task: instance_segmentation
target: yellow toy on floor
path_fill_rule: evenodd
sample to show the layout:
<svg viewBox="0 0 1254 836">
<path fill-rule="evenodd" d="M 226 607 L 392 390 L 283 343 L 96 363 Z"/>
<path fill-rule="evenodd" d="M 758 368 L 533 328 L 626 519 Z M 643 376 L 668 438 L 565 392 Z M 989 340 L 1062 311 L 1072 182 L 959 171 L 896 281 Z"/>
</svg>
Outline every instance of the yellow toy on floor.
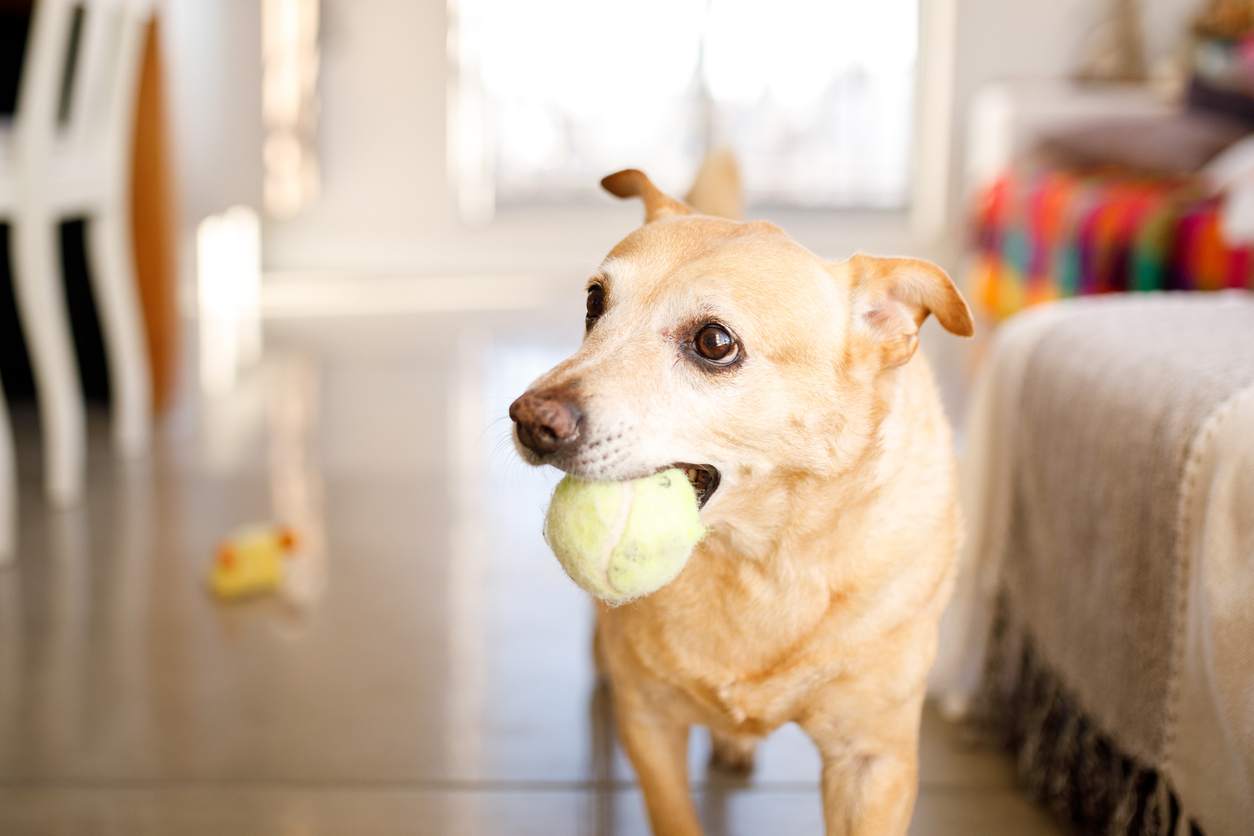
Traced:
<svg viewBox="0 0 1254 836">
<path fill-rule="evenodd" d="M 298 542 L 295 532 L 289 526 L 262 524 L 241 528 L 220 544 L 208 578 L 211 590 L 221 599 L 237 599 L 255 596 L 275 591 L 283 581 L 286 560 L 295 554 Z"/>
</svg>

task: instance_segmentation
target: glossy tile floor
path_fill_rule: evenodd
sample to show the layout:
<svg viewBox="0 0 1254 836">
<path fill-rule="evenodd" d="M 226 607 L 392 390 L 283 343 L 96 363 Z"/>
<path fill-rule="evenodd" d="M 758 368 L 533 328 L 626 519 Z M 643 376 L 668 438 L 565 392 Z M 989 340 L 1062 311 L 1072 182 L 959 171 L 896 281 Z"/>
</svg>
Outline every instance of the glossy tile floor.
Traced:
<svg viewBox="0 0 1254 836">
<path fill-rule="evenodd" d="M 272 834 L 279 836 L 390 834 L 646 834 L 635 778 L 614 742 L 606 696 L 594 687 L 589 652 L 591 607 L 549 554 L 540 534 L 542 512 L 556 475 L 522 466 L 509 445 L 505 409 L 532 378 L 573 349 L 582 327 L 579 298 L 545 309 L 278 320 L 267 326 L 268 355 L 229 395 L 187 404 L 169 419 L 149 460 L 123 466 L 109 452 L 105 416 L 92 416 L 89 499 L 82 508 L 54 514 L 41 500 L 37 423 L 29 405 L 14 409 L 21 479 L 18 565 L 0 572 L 0 834 Z M 911 832 L 917 836 L 1057 833 L 1052 824 L 1017 792 L 1008 758 L 963 746 L 956 732 L 931 713 L 925 717 L 920 798 Z M 710 834 L 821 834 L 817 753 L 797 728 L 786 726 L 765 744 L 753 779 L 741 782 L 706 774 L 707 740 L 694 732 L 692 761 L 702 817 Z M 206 595 L 203 576 L 217 539 L 241 524 L 275 518 L 297 524 L 308 548 L 283 598 L 223 605 Z"/>
</svg>

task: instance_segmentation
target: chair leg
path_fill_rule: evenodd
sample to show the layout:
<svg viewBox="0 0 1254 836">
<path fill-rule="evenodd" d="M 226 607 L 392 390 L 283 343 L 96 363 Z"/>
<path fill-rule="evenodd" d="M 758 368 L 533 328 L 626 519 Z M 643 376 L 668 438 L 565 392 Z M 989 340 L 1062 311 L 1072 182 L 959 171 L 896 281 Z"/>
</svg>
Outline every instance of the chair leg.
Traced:
<svg viewBox="0 0 1254 836">
<path fill-rule="evenodd" d="M 113 405 L 113 434 L 115 449 L 124 457 L 142 456 L 149 449 L 152 415 L 151 375 L 146 334 L 141 317 L 128 224 L 122 211 L 112 210 L 93 215 L 88 222 L 90 271 L 107 354 Z"/>
<path fill-rule="evenodd" d="M 15 297 L 32 363 L 40 410 L 44 450 L 45 492 L 50 502 L 61 507 L 77 504 L 83 494 L 85 471 L 85 423 L 83 398 L 69 324 L 56 245 L 57 226 L 50 214 L 27 212 L 16 216 L 11 227 Z"/>
<path fill-rule="evenodd" d="M 0 568 L 12 564 L 16 557 L 17 488 L 15 453 L 11 427 L 2 389 L 0 389 Z"/>
</svg>

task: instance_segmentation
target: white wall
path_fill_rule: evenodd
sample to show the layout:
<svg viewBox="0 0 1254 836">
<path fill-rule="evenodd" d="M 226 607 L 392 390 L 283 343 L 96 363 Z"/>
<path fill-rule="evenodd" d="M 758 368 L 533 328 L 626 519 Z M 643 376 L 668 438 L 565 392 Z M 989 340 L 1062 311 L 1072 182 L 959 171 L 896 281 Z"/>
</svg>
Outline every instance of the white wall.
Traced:
<svg viewBox="0 0 1254 836">
<path fill-rule="evenodd" d="M 456 232 L 444 167 L 445 49 L 445 3 L 438 0 L 324 0 L 318 143 L 323 179 L 321 203 L 290 221 L 267 225 L 268 259 L 285 267 L 352 267 L 403 267 L 413 261 L 424 239 L 440 240 Z"/>
<path fill-rule="evenodd" d="M 262 168 L 260 17 L 258 0 L 165 0 L 161 4 L 163 48 L 165 53 L 179 196 L 185 226 L 239 202 L 260 208 Z"/>
</svg>

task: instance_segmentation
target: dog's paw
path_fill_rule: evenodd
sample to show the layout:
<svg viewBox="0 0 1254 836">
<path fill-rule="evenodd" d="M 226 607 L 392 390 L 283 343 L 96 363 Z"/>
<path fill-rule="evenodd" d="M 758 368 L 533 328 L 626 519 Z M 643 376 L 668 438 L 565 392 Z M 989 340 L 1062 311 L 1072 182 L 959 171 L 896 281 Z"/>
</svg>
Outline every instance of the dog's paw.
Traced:
<svg viewBox="0 0 1254 836">
<path fill-rule="evenodd" d="M 727 774 L 739 776 L 746 776 L 754 770 L 756 738 L 732 736 L 711 732 L 712 749 L 710 760 L 711 767 Z"/>
</svg>

